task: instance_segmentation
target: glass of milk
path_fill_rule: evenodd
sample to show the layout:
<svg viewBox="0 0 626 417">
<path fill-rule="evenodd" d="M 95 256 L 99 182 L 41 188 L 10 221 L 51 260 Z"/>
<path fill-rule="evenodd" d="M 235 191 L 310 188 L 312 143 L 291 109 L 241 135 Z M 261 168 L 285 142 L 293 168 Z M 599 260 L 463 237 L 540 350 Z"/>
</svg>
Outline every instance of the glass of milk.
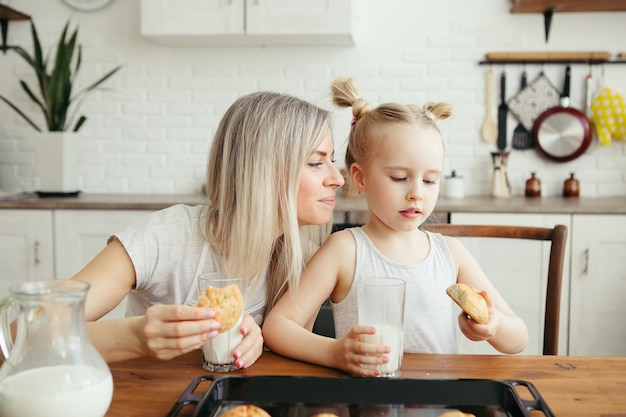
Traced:
<svg viewBox="0 0 626 417">
<path fill-rule="evenodd" d="M 361 366 L 380 369 L 382 377 L 399 377 L 403 353 L 403 328 L 406 282 L 401 279 L 390 277 L 363 277 L 358 283 L 358 324 L 376 327 L 376 333 L 372 335 L 361 335 L 360 337 L 363 342 L 386 345 L 390 348 L 389 361 L 384 364 Z"/>
<path fill-rule="evenodd" d="M 202 347 L 202 358 L 203 368 L 212 372 L 227 372 L 238 370 L 233 354 L 236 348 L 242 340 L 241 328 L 243 317 L 243 308 L 242 312 L 237 319 L 236 323 L 228 329 L 220 329 L 220 333 L 215 337 L 206 342 Z M 213 273 L 201 274 L 198 278 L 199 299 L 204 293 L 208 285 L 215 288 L 224 288 L 230 285 L 236 285 L 243 295 L 244 278 L 240 277 L 232 277 L 223 272 Z"/>
</svg>

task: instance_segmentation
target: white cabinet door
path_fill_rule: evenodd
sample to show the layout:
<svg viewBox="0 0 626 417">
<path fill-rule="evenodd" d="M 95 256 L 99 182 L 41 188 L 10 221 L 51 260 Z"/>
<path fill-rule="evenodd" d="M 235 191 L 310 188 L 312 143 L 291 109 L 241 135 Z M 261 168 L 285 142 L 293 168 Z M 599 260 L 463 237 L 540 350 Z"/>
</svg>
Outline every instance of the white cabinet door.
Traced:
<svg viewBox="0 0 626 417">
<path fill-rule="evenodd" d="M 11 285 L 29 280 L 46 280 L 55 278 L 53 266 L 53 245 L 52 212 L 48 210 L 25 210 L 1 209 L 0 214 L 0 299 L 8 294 L 8 289 Z"/>
<path fill-rule="evenodd" d="M 349 0 L 161 0 L 141 0 L 141 34 L 157 42 L 172 45 L 196 45 L 200 44 L 217 45 L 354 45 L 358 17 L 356 11 L 357 2 Z"/>
<path fill-rule="evenodd" d="M 599 356 L 626 356 L 626 327 L 624 320 L 626 313 L 626 215 L 584 215 L 573 215 L 571 286 L 570 349 L 570 355 Z"/>
<path fill-rule="evenodd" d="M 146 216 L 150 212 L 142 210 L 71 210 L 54 210 L 56 261 L 56 270 L 58 278 L 70 278 L 78 272 L 106 246 L 107 240 L 112 234 L 123 230 L 135 221 Z M 125 300 L 119 306 L 104 317 L 106 319 L 123 317 L 125 312 Z"/>
<path fill-rule="evenodd" d="M 141 35 L 146 36 L 195 36 L 233 34 L 244 34 L 244 0 L 141 0 Z"/>
<path fill-rule="evenodd" d="M 476 258 L 491 281 L 513 309 L 525 322 L 529 331 L 529 344 L 522 354 L 541 354 L 543 349 L 543 322 L 545 307 L 545 293 L 549 253 L 549 244 L 529 241 L 477 238 L 459 238 Z M 452 213 L 450 222 L 456 224 L 512 225 L 544 227 L 552 227 L 558 224 L 566 225 L 571 231 L 571 215 L 555 214 L 461 213 Z M 563 275 L 559 338 L 559 354 L 567 354 L 568 350 L 569 290 L 569 268 L 568 245 Z M 457 336 L 460 353 L 498 353 L 487 343 L 469 341 L 457 328 Z"/>
<path fill-rule="evenodd" d="M 348 0 L 249 0 L 246 5 L 246 33 L 251 35 L 282 34 L 290 35 L 299 34 L 314 34 L 319 35 L 349 33 L 352 25 L 352 2 Z"/>
</svg>

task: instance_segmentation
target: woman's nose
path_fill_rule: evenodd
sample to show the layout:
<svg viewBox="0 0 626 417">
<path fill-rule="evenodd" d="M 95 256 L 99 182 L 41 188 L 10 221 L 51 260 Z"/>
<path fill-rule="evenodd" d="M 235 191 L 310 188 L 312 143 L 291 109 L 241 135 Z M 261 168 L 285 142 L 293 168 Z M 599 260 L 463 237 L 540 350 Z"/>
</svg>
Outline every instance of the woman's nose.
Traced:
<svg viewBox="0 0 626 417">
<path fill-rule="evenodd" d="M 330 165 L 331 169 L 326 181 L 327 185 L 333 188 L 338 188 L 344 185 L 345 181 L 344 177 L 341 173 L 334 165 Z"/>
</svg>

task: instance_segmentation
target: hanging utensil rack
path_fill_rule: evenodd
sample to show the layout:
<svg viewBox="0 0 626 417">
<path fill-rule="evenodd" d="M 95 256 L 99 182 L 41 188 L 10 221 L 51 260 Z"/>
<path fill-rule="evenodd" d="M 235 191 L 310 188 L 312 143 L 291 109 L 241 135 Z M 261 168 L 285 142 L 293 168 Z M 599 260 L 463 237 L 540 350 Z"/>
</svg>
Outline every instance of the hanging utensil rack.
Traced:
<svg viewBox="0 0 626 417">
<path fill-rule="evenodd" d="M 600 51 L 590 51 L 586 52 L 488 52 L 485 56 L 485 60 L 479 61 L 479 65 L 507 64 L 542 64 L 582 64 L 593 65 L 616 64 L 626 64 L 626 58 L 623 53 L 619 53 L 616 59 L 611 59 L 612 55 L 610 52 Z"/>
</svg>

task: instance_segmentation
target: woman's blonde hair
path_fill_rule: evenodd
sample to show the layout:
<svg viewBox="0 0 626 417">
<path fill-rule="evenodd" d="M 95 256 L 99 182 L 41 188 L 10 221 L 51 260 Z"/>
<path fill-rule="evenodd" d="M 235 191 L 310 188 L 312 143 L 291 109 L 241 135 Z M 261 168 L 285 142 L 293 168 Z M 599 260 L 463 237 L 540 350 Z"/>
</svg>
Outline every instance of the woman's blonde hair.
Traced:
<svg viewBox="0 0 626 417">
<path fill-rule="evenodd" d="M 446 119 L 452 115 L 452 107 L 447 103 L 426 103 L 422 108 L 412 104 L 405 105 L 394 103 L 384 103 L 375 108 L 368 102 L 361 97 L 355 84 L 351 78 L 336 78 L 331 85 L 333 103 L 339 107 L 351 107 L 353 118 L 345 158 L 345 163 L 347 170 L 354 162 L 365 163 L 374 155 L 372 151 L 381 139 L 384 129 L 393 123 L 410 123 L 426 128 L 433 128 L 440 131 L 435 122 L 440 119 Z"/>
<path fill-rule="evenodd" d="M 232 275 L 244 276 L 248 284 L 267 270 L 267 313 L 287 287 L 298 283 L 305 261 L 300 238 L 296 204 L 301 171 L 310 155 L 317 147 L 330 127 L 330 116 L 329 112 L 303 100 L 288 95 L 270 92 L 257 92 L 239 98 L 229 108 L 218 126 L 208 158 L 206 186 L 208 200 L 206 238 L 216 252 L 225 259 L 227 271 Z"/>
</svg>

